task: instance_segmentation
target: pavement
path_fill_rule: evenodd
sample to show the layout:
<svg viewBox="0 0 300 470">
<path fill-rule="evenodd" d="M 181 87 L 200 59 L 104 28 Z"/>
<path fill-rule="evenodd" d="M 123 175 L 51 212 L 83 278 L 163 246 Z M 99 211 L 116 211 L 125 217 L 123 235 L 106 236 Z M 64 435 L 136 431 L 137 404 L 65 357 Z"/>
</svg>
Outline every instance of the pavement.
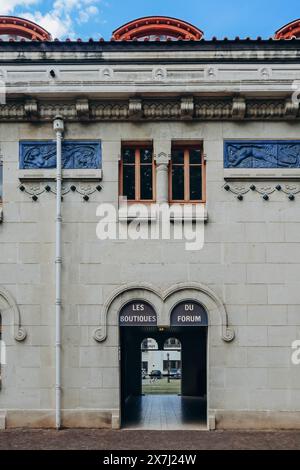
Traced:
<svg viewBox="0 0 300 470">
<path fill-rule="evenodd" d="M 300 431 L 257 432 L 253 431 L 216 431 L 212 432 L 202 431 L 145 431 L 122 430 L 116 431 L 112 430 L 86 429 L 46 430 L 10 429 L 0 431 L 0 450 L 300 450 Z"/>
</svg>

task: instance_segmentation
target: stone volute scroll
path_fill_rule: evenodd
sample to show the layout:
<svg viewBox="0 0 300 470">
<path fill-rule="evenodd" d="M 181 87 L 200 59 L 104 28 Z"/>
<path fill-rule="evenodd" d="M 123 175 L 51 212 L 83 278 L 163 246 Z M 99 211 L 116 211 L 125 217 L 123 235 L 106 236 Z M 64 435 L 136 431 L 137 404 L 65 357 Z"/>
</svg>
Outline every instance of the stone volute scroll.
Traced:
<svg viewBox="0 0 300 470">
<path fill-rule="evenodd" d="M 10 316 L 10 323 L 12 328 L 12 332 L 13 336 L 16 341 L 21 342 L 25 340 L 27 336 L 27 333 L 24 327 L 22 326 L 20 310 L 16 302 L 10 292 L 5 289 L 0 285 L 0 313 L 2 314 L 2 318 L 5 318 L 5 314 Z M 8 320 L 6 323 L 8 324 Z"/>
</svg>

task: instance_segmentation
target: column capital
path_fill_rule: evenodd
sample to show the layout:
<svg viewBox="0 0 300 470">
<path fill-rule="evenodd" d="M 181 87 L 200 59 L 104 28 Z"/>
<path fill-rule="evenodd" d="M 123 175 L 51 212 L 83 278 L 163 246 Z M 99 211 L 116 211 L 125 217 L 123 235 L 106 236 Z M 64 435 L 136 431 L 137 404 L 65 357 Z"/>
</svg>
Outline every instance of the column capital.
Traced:
<svg viewBox="0 0 300 470">
<path fill-rule="evenodd" d="M 169 155 L 164 152 L 160 152 L 159 154 L 154 156 L 155 160 L 157 165 L 168 165 L 171 158 L 171 157 L 170 153 Z"/>
</svg>

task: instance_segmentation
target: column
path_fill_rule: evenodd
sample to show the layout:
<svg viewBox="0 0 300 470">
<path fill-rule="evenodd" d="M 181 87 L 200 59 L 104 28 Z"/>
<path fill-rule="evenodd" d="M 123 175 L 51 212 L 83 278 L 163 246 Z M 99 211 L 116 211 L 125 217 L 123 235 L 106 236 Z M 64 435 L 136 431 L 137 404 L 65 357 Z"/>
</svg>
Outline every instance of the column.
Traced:
<svg viewBox="0 0 300 470">
<path fill-rule="evenodd" d="M 158 142 L 154 144 L 154 150 L 156 165 L 156 199 L 157 203 L 168 203 L 169 197 L 169 163 L 171 156 L 171 142 Z"/>
</svg>

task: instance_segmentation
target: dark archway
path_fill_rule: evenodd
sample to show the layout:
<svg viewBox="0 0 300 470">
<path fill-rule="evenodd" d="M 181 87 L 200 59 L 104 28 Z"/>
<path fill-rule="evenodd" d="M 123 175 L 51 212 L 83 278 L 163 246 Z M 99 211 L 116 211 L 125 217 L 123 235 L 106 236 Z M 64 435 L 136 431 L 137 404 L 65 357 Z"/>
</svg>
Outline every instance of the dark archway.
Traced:
<svg viewBox="0 0 300 470">
<path fill-rule="evenodd" d="M 124 324 L 124 312 L 126 312 L 128 322 L 132 321 L 132 315 L 127 313 L 132 311 L 132 307 L 135 302 L 130 302 L 121 309 L 120 317 L 120 355 L 121 401 L 121 424 L 126 427 L 143 426 L 145 411 L 143 407 L 148 397 L 142 395 L 142 342 L 146 337 L 156 341 L 159 350 L 163 350 L 166 342 L 172 338 L 176 338 L 181 344 L 181 370 L 182 376 L 181 395 L 174 398 L 171 404 L 171 408 L 177 407 L 182 420 L 182 427 L 199 424 L 206 426 L 207 416 L 207 404 L 206 400 L 207 390 L 207 326 L 171 326 L 167 328 L 162 328 L 155 325 L 148 326 L 144 324 L 140 326 L 135 323 L 129 324 Z M 159 405 L 163 402 L 166 409 L 168 405 L 166 396 L 155 396 L 155 400 L 159 400 Z M 148 308 L 149 304 L 139 301 L 138 305 L 147 304 L 144 310 Z M 148 313 L 154 321 L 152 309 Z M 140 315 L 141 320 L 145 321 L 145 315 Z M 153 404 L 149 407 L 153 409 Z"/>
</svg>

